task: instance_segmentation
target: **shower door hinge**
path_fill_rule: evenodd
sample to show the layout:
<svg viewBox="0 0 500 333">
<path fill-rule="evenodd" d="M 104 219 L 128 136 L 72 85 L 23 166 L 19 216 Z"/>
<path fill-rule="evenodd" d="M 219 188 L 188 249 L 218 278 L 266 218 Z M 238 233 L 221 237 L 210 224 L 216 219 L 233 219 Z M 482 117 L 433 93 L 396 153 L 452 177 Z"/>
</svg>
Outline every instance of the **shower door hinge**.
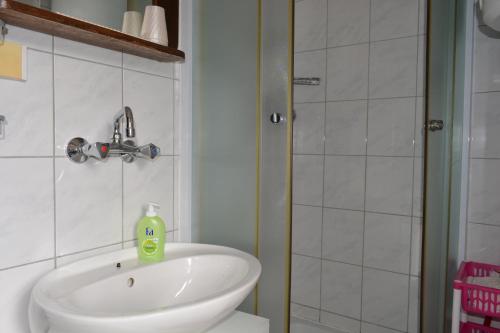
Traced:
<svg viewBox="0 0 500 333">
<path fill-rule="evenodd" d="M 429 120 L 426 126 L 429 130 L 433 132 L 442 130 L 444 128 L 444 124 L 443 120 Z"/>
</svg>

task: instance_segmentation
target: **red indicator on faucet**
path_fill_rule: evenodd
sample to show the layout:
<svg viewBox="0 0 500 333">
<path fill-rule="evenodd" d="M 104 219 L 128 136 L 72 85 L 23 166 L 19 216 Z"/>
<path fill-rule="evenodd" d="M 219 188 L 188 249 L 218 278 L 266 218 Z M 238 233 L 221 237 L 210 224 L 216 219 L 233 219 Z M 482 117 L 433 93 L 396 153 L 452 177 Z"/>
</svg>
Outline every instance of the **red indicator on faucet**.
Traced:
<svg viewBox="0 0 500 333">
<path fill-rule="evenodd" d="M 107 146 L 103 145 L 101 147 L 101 151 L 102 153 L 106 153 L 108 150 Z"/>
</svg>

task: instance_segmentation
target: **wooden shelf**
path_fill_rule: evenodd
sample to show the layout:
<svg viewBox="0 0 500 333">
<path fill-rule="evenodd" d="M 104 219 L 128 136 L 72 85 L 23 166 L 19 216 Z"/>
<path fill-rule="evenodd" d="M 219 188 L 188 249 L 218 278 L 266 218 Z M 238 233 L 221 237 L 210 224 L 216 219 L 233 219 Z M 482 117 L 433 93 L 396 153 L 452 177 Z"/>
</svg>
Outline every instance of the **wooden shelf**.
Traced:
<svg viewBox="0 0 500 333">
<path fill-rule="evenodd" d="M 185 60 L 185 53 L 175 48 L 161 45 L 129 35 L 120 32 L 115 30 L 78 19 L 10 0 L 0 0 L 0 19 L 7 23 L 29 29 L 68 39 L 93 45 L 164 62 L 175 62 Z"/>
</svg>

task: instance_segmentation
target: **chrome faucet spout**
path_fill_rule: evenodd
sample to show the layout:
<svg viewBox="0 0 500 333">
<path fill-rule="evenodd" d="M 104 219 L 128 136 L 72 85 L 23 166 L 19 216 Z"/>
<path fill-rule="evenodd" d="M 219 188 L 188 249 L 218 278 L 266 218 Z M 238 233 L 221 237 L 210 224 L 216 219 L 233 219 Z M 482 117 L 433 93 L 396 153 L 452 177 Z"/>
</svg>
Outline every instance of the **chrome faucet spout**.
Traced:
<svg viewBox="0 0 500 333">
<path fill-rule="evenodd" d="M 122 110 L 115 116 L 114 121 L 114 127 L 113 142 L 119 144 L 121 143 L 122 136 L 120 128 L 121 126 L 121 121 L 123 117 L 125 117 L 126 125 L 126 129 L 125 131 L 127 138 L 135 138 L 135 127 L 133 114 L 131 108 L 126 105 L 123 110 Z"/>
</svg>

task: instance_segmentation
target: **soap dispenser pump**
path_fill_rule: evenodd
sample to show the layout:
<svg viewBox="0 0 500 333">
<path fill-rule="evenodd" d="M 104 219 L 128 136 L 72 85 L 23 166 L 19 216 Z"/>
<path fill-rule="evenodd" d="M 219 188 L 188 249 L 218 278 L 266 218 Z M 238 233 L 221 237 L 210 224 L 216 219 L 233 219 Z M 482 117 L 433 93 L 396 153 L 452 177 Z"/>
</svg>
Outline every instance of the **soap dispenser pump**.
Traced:
<svg viewBox="0 0 500 333">
<path fill-rule="evenodd" d="M 162 261 L 164 257 L 165 233 L 165 225 L 163 220 L 158 216 L 157 211 L 160 207 L 158 204 L 150 202 L 146 212 L 146 216 L 141 219 L 137 225 L 138 255 L 140 261 L 146 263 L 152 263 Z"/>
</svg>

